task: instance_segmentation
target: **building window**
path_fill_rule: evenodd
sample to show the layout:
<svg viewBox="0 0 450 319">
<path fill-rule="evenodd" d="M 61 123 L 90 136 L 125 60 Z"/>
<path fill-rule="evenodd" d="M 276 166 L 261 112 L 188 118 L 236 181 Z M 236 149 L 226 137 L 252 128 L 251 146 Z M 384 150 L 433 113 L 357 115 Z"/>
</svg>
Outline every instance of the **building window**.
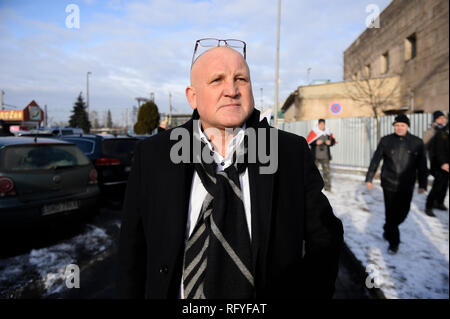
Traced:
<svg viewBox="0 0 450 319">
<path fill-rule="evenodd" d="M 365 74 L 367 78 L 370 78 L 371 74 L 371 65 L 369 64 L 368 63 L 365 67 Z"/>
<path fill-rule="evenodd" d="M 417 52 L 417 41 L 416 36 L 417 35 L 413 34 L 411 35 L 405 39 L 405 60 L 407 61 L 412 59 L 416 56 Z"/>
<path fill-rule="evenodd" d="M 381 56 L 381 72 L 382 74 L 386 74 L 389 70 L 389 54 L 390 53 L 386 52 Z"/>
</svg>

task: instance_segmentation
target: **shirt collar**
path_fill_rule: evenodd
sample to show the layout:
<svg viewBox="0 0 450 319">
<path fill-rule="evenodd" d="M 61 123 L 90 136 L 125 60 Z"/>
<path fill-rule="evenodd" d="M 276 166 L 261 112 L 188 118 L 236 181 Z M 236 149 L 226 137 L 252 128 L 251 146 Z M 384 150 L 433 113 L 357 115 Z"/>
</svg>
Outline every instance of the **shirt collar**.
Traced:
<svg viewBox="0 0 450 319">
<path fill-rule="evenodd" d="M 201 120 L 199 120 L 198 123 L 200 135 L 201 140 L 206 143 L 206 144 L 213 153 L 213 157 L 214 161 L 218 164 L 217 167 L 219 171 L 221 171 L 233 164 L 233 154 L 237 146 L 241 143 L 243 139 L 245 134 L 246 124 L 244 123 L 240 130 L 229 142 L 226 149 L 226 156 L 224 157 L 216 151 L 216 149 L 209 140 L 209 139 L 204 133 L 201 126 Z"/>
</svg>

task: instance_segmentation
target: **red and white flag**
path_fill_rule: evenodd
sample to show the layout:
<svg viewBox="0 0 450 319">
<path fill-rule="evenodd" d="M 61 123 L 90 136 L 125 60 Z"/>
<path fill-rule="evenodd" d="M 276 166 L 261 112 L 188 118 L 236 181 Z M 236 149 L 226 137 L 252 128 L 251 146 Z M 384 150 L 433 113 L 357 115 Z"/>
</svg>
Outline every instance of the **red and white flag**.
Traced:
<svg viewBox="0 0 450 319">
<path fill-rule="evenodd" d="M 320 130 L 318 126 L 316 124 L 316 126 L 313 130 L 312 129 L 308 135 L 307 139 L 307 143 L 310 144 L 314 142 L 316 140 L 323 135 L 325 136 L 329 135 L 334 141 L 335 139 L 333 135 L 330 131 L 329 128 L 325 128 L 325 130 Z M 335 143 L 337 143 L 336 140 Z"/>
</svg>

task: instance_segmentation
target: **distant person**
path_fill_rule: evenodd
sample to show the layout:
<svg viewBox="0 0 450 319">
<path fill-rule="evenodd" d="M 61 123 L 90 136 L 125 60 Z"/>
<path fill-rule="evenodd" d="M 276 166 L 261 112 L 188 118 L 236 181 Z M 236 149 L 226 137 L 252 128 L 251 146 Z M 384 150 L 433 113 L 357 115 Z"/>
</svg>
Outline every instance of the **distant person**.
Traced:
<svg viewBox="0 0 450 319">
<path fill-rule="evenodd" d="M 333 135 L 328 128 L 326 128 L 324 119 L 319 119 L 318 124 L 309 134 L 307 138 L 307 141 L 311 148 L 312 153 L 315 163 L 317 167 L 322 166 L 322 172 L 325 185 L 324 190 L 327 191 L 331 191 L 330 163 L 331 158 L 330 147 L 335 145 L 336 141 Z"/>
<path fill-rule="evenodd" d="M 428 216 L 435 216 L 433 212 L 433 208 L 441 210 L 446 210 L 448 209 L 444 204 L 446 194 L 449 182 L 449 129 L 446 117 L 444 113 L 440 111 L 433 112 L 433 121 L 432 128 L 435 132 L 427 144 L 427 149 L 430 162 L 430 172 L 434 178 L 432 189 L 428 195 L 426 203 L 425 212 Z"/>
<path fill-rule="evenodd" d="M 405 115 L 401 114 L 396 117 L 393 124 L 395 133 L 383 137 L 380 141 L 371 161 L 366 177 L 366 185 L 370 191 L 373 186 L 372 181 L 377 170 L 379 163 L 383 158 L 383 165 L 381 173 L 381 185 L 383 189 L 385 206 L 385 221 L 383 237 L 389 242 L 388 253 L 395 254 L 398 250 L 400 239 L 399 226 L 406 218 L 410 209 L 410 204 L 412 199 L 415 182 L 418 176 L 419 186 L 418 193 L 423 193 L 427 186 L 427 175 L 426 158 L 423 140 L 407 132 L 410 125 L 409 118 Z"/>
</svg>

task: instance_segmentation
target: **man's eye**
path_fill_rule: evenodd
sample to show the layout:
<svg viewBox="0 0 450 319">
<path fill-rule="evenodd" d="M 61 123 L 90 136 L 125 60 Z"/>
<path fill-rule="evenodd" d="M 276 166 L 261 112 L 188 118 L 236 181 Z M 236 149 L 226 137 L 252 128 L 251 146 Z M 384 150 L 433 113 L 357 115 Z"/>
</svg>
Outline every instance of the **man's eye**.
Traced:
<svg viewBox="0 0 450 319">
<path fill-rule="evenodd" d="M 212 80 L 211 83 L 218 82 L 222 79 L 220 78 L 216 78 Z"/>
<path fill-rule="evenodd" d="M 238 81 L 242 81 L 247 82 L 247 79 L 243 77 L 241 77 L 237 78 Z"/>
</svg>

